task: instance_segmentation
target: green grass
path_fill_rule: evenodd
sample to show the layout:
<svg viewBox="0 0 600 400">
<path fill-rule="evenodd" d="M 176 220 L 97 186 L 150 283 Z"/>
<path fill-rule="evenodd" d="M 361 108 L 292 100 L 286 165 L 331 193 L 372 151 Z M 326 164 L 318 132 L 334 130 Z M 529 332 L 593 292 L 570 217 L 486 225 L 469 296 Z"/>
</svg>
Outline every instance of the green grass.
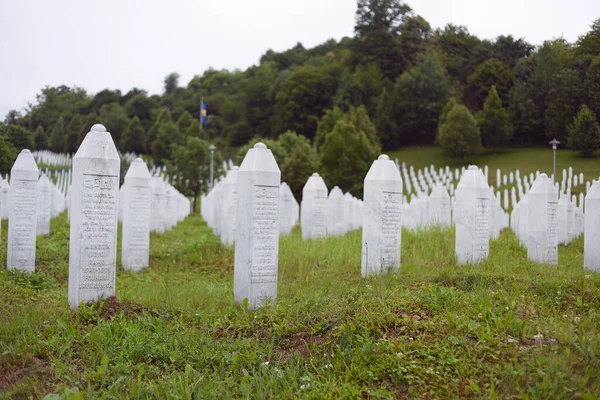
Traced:
<svg viewBox="0 0 600 400">
<path fill-rule="evenodd" d="M 506 230 L 491 246 L 490 259 L 477 266 L 457 267 L 453 261 L 453 231 L 403 232 L 401 272 L 363 280 L 360 275 L 360 232 L 322 240 L 302 241 L 299 230 L 280 240 L 279 297 L 276 303 L 251 313 L 233 303 L 233 250 L 223 247 L 198 215 L 190 217 L 169 232 L 152 238 L 150 269 L 138 274 L 117 269 L 117 300 L 111 299 L 70 312 L 67 302 L 68 228 L 64 214 L 52 221 L 52 236 L 38 239 L 37 272 L 31 275 L 0 271 L 0 398 L 40 398 L 54 392 L 50 399 L 105 398 L 420 398 L 574 398 L 591 399 L 600 397 L 600 275 L 583 270 L 582 239 L 560 249 L 558 267 L 530 263 L 513 234 Z M 6 225 L 4 221 L 1 243 L 6 243 Z M 5 260 L 5 244 L 0 250 L 0 259 Z"/>
<path fill-rule="evenodd" d="M 490 176 L 490 184 L 495 185 L 496 169 L 500 168 L 503 174 L 519 169 L 521 173 L 534 173 L 538 170 L 551 176 L 553 167 L 553 153 L 549 145 L 548 148 L 516 148 L 500 149 L 497 153 L 485 152 L 481 155 L 465 161 L 464 165 L 473 164 L 480 166 L 488 165 Z M 461 166 L 460 160 L 452 159 L 446 156 L 442 150 L 436 147 L 410 147 L 387 153 L 392 159 L 398 158 L 400 163 L 406 162 L 407 166 L 412 165 L 417 169 L 428 167 L 432 164 L 438 169 L 447 165 L 454 169 Z M 569 150 L 559 149 L 557 153 L 557 174 L 558 180 L 562 180 L 562 169 L 568 169 L 570 165 L 576 173 L 583 172 L 586 180 L 598 179 L 600 175 L 600 156 L 589 158 L 578 157 L 577 153 Z"/>
</svg>

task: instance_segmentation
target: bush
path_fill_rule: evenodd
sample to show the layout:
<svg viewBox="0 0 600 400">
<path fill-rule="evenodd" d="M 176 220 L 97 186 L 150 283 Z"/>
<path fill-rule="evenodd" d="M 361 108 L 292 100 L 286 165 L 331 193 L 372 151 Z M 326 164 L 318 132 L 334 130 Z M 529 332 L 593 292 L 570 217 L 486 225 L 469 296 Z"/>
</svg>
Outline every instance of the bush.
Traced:
<svg viewBox="0 0 600 400">
<path fill-rule="evenodd" d="M 572 149 L 578 151 L 580 156 L 585 157 L 589 157 L 593 155 L 595 151 L 600 148 L 600 127 L 593 112 L 585 105 L 582 105 L 579 112 L 568 129 L 568 146 Z"/>
<path fill-rule="evenodd" d="M 441 124 L 436 141 L 439 146 L 451 157 L 460 158 L 463 162 L 465 157 L 476 155 L 481 150 L 481 136 L 475 119 L 468 109 L 463 105 L 456 105 L 447 115 L 446 120 Z"/>
</svg>

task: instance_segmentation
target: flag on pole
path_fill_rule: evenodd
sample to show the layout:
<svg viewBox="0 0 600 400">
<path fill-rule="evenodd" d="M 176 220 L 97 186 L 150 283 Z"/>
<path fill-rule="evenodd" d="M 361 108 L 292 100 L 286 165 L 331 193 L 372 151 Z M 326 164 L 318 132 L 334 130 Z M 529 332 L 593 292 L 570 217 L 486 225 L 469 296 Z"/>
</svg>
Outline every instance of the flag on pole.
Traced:
<svg viewBox="0 0 600 400">
<path fill-rule="evenodd" d="M 201 103 L 200 116 L 200 126 L 203 127 L 206 123 L 207 113 L 206 106 L 202 99 Z"/>
</svg>

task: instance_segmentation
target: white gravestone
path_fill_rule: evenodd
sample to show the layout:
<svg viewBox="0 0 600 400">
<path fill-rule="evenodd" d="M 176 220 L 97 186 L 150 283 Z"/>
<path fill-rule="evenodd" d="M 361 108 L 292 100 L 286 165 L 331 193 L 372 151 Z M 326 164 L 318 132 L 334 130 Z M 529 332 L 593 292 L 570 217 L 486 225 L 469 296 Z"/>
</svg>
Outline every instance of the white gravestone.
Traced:
<svg viewBox="0 0 600 400">
<path fill-rule="evenodd" d="M 0 218 L 6 220 L 8 219 L 9 215 L 9 206 L 10 190 L 10 186 L 7 178 L 1 179 L 0 192 Z"/>
<path fill-rule="evenodd" d="M 402 189 L 403 185 L 401 177 L 394 164 L 387 155 L 380 155 L 378 159 L 374 161 L 367 174 L 364 181 L 362 252 L 361 272 L 363 277 L 373 275 L 377 275 L 391 270 L 396 271 L 400 268 L 401 244 L 401 229 Z"/>
<path fill-rule="evenodd" d="M 584 268 L 600 272 L 600 181 L 595 181 L 586 196 L 585 200 L 584 231 Z"/>
<path fill-rule="evenodd" d="M 434 187 L 429 198 L 429 220 L 431 224 L 440 226 L 443 230 L 451 226 L 451 214 L 450 197 L 446 189 L 443 185 L 439 184 Z"/>
<path fill-rule="evenodd" d="M 164 233 L 165 229 L 165 185 L 161 176 L 153 176 L 151 182 L 152 203 L 151 204 L 151 232 Z"/>
<path fill-rule="evenodd" d="M 115 292 L 117 237 L 120 163 L 120 159 L 111 136 L 103 125 L 95 124 L 84 139 L 73 159 L 73 180 L 71 194 L 71 215 L 70 236 L 68 300 L 72 309 L 78 308 L 80 302 L 94 301 L 102 297 L 114 296 Z"/>
<path fill-rule="evenodd" d="M 560 196 L 558 204 L 558 227 L 557 240 L 559 244 L 568 244 L 570 240 L 569 239 L 568 232 L 569 206 L 569 200 L 563 192 Z"/>
<path fill-rule="evenodd" d="M 327 236 L 340 236 L 345 234 L 344 228 L 345 214 L 345 206 L 343 191 L 337 186 L 334 187 L 329 194 L 327 202 Z"/>
<path fill-rule="evenodd" d="M 36 198 L 37 207 L 36 211 L 37 215 L 37 226 L 36 235 L 38 236 L 50 234 L 50 222 L 52 214 L 51 207 L 52 201 L 51 197 L 53 194 L 51 190 L 51 184 L 48 178 L 45 174 L 42 174 L 37 183 L 37 200 Z"/>
<path fill-rule="evenodd" d="M 463 173 L 456 191 L 456 232 L 455 249 L 457 262 L 460 266 L 468 263 L 475 264 L 488 258 L 489 252 L 489 231 L 491 202 L 489 196 L 489 188 L 480 169 L 475 166 L 471 166 Z"/>
<path fill-rule="evenodd" d="M 271 151 L 263 143 L 259 142 L 247 153 L 238 171 L 238 202 L 236 220 L 234 270 L 234 299 L 236 303 L 241 303 L 247 299 L 249 309 L 256 309 L 270 300 L 275 302 L 277 295 L 279 233 L 279 197 L 281 173 Z"/>
<path fill-rule="evenodd" d="M 122 233 L 122 255 L 121 259 L 123 268 L 128 270 L 138 271 L 149 266 L 149 246 L 151 215 L 152 191 L 151 187 L 152 183 L 152 178 L 146 165 L 141 158 L 136 158 L 131 164 L 124 178 L 124 189 L 122 201 L 123 216 Z"/>
<path fill-rule="evenodd" d="M 235 238 L 236 215 L 237 211 L 237 178 L 239 167 L 235 166 L 227 173 L 226 178 L 223 182 L 223 201 L 222 214 L 223 228 L 221 232 L 221 240 L 226 246 L 230 246 L 234 244 Z"/>
<path fill-rule="evenodd" d="M 528 259 L 535 262 L 556 265 L 558 261 L 558 193 L 550 178 L 546 174 L 542 173 L 538 177 L 533 184 L 528 195 L 529 206 L 528 221 Z"/>
<path fill-rule="evenodd" d="M 38 168 L 30 150 L 24 149 L 18 156 L 11 170 L 10 195 L 8 202 L 10 206 L 8 226 L 8 240 L 7 263 L 8 269 L 17 269 L 31 272 L 35 271 L 36 238 L 37 224 L 36 202 L 37 192 Z"/>
<path fill-rule="evenodd" d="M 301 220 L 302 236 L 304 240 L 316 238 L 325 237 L 327 233 L 327 229 L 326 218 L 328 190 L 323 180 L 318 173 L 314 173 L 309 178 L 303 188 L 301 207 Z"/>
<path fill-rule="evenodd" d="M 294 218 L 293 211 L 294 206 L 293 202 L 294 200 L 292 192 L 287 183 L 283 182 L 280 187 L 279 214 L 280 231 L 280 235 L 291 235 L 294 222 Z"/>
</svg>

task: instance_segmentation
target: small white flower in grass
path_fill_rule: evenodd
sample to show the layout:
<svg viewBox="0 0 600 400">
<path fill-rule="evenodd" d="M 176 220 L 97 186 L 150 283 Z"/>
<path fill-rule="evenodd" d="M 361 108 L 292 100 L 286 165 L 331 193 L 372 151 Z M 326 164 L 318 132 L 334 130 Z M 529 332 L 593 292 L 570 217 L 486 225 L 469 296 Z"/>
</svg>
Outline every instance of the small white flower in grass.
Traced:
<svg viewBox="0 0 600 400">
<path fill-rule="evenodd" d="M 482 313 L 479 313 L 477 317 L 479 318 L 477 319 L 481 319 L 483 317 Z"/>
<path fill-rule="evenodd" d="M 574 319 L 574 321 L 575 323 L 579 323 L 580 321 L 580 317 L 576 316 Z"/>
<path fill-rule="evenodd" d="M 333 365 L 332 364 L 328 364 L 323 368 L 328 369 L 333 367 Z"/>
<path fill-rule="evenodd" d="M 509 307 L 507 305 L 505 308 L 505 311 L 509 311 Z"/>
<path fill-rule="evenodd" d="M 264 361 L 266 362 L 260 363 L 262 364 L 260 365 L 267 366 L 269 365 L 269 361 Z"/>
<path fill-rule="evenodd" d="M 371 290 L 372 288 L 372 286 L 367 284 L 366 287 L 367 289 Z"/>
<path fill-rule="evenodd" d="M 540 340 L 540 341 L 544 339 L 544 336 L 541 334 L 536 334 L 538 335 L 534 335 L 533 338 L 535 340 Z"/>
<path fill-rule="evenodd" d="M 397 352 L 399 353 L 396 353 L 397 357 L 401 358 L 405 355 L 401 352 Z"/>
<path fill-rule="evenodd" d="M 591 274 L 586 274 L 585 277 L 585 279 L 591 279 Z"/>
</svg>

